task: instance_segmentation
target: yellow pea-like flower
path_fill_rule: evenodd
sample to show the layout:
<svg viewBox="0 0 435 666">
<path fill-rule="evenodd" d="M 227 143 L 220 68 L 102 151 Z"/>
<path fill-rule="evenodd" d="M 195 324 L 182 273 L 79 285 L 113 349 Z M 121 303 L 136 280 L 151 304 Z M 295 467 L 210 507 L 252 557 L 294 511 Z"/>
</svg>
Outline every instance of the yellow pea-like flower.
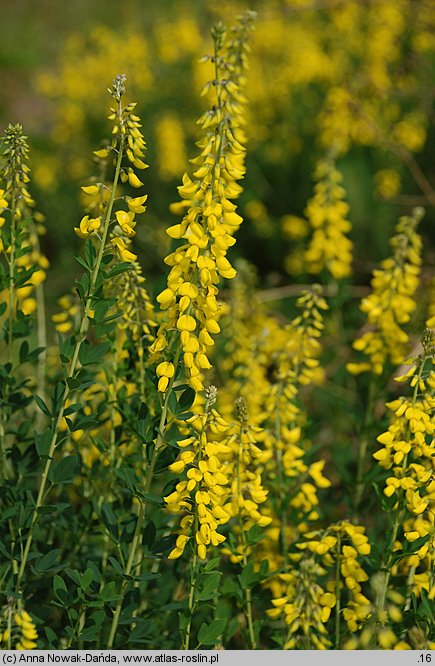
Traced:
<svg viewBox="0 0 435 666">
<path fill-rule="evenodd" d="M 81 189 L 87 194 L 91 196 L 93 196 L 99 192 L 99 186 L 97 185 L 91 185 L 89 186 L 82 186 Z"/>
</svg>

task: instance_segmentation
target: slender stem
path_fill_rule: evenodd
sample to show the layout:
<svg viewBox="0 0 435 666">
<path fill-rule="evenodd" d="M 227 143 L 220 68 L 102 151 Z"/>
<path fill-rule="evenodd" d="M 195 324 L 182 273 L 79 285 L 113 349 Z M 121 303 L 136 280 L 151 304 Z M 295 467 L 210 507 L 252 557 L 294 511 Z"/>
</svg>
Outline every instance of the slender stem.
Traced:
<svg viewBox="0 0 435 666">
<path fill-rule="evenodd" d="M 9 278 L 8 282 L 9 296 L 9 314 L 8 337 L 8 361 L 12 363 L 13 334 L 13 327 L 15 316 L 15 280 L 16 246 L 16 198 L 15 189 L 12 187 L 11 204 L 11 241 L 10 246 L 11 250 L 9 264 Z"/>
<path fill-rule="evenodd" d="M 4 420 L 3 416 L 4 416 L 5 409 L 3 406 L 0 410 L 0 481 L 2 481 L 9 478 L 8 470 L 8 463 L 6 455 L 6 432 Z"/>
<path fill-rule="evenodd" d="M 195 593 L 197 578 L 197 566 L 198 562 L 197 553 L 194 545 L 194 552 L 193 557 L 190 568 L 190 582 L 188 604 L 189 614 L 189 618 L 185 634 L 183 641 L 182 649 L 188 650 L 189 648 L 192 620 L 195 607 Z"/>
<path fill-rule="evenodd" d="M 365 413 L 362 431 L 362 437 L 359 444 L 357 467 L 355 497 L 354 504 L 356 511 L 358 509 L 364 494 L 365 486 L 364 476 L 369 440 L 369 428 L 373 421 L 373 413 L 375 397 L 375 391 L 376 385 L 373 374 L 371 375 L 368 392 L 367 408 Z"/>
<path fill-rule="evenodd" d="M 16 196 L 15 189 L 12 188 L 10 213 L 11 215 L 11 235 L 9 264 L 8 289 L 9 298 L 7 338 L 7 354 L 8 362 L 12 364 L 13 352 L 13 330 L 15 315 L 15 280 L 16 246 Z M 6 383 L 4 399 L 5 406 L 0 409 L 0 479 L 5 479 L 9 478 L 8 469 L 8 463 L 6 455 L 6 427 L 8 420 L 6 416 L 6 412 L 9 395 L 9 385 Z"/>
<path fill-rule="evenodd" d="M 340 576 L 341 562 L 341 540 L 340 535 L 338 535 L 337 542 L 337 549 L 336 551 L 337 555 L 336 559 L 335 580 L 335 594 L 336 598 L 335 613 L 335 649 L 338 650 L 340 649 L 340 629 L 341 597 L 341 580 Z"/>
<path fill-rule="evenodd" d="M 288 492 L 288 486 L 285 480 L 283 465 L 283 451 L 281 447 L 281 422 L 280 401 L 283 390 L 283 386 L 280 382 L 277 395 L 275 411 L 275 426 L 274 433 L 276 445 L 276 459 L 279 487 L 279 494 L 281 502 L 280 513 L 280 542 L 285 567 L 288 563 L 288 544 L 287 531 L 288 527 L 287 520 L 287 504 L 286 499 Z"/>
<path fill-rule="evenodd" d="M 246 615 L 248 624 L 248 629 L 250 641 L 250 649 L 254 650 L 257 649 L 257 646 L 253 621 L 253 612 L 252 595 L 252 591 L 250 587 L 246 587 L 245 591 Z M 248 559 L 246 555 L 246 547 L 245 545 L 246 541 L 245 537 L 244 532 L 242 532 L 244 545 L 243 550 L 243 565 L 245 569 L 248 563 Z"/>
<path fill-rule="evenodd" d="M 391 575 L 391 564 L 392 554 L 399 527 L 401 523 L 402 512 L 396 512 L 391 534 L 390 545 L 388 549 L 388 560 L 386 564 L 383 580 L 382 587 L 378 599 L 378 608 L 380 612 L 384 611 L 386 596 Z"/>
<path fill-rule="evenodd" d="M 378 607 L 380 611 L 384 611 L 386 596 L 391 575 L 391 563 L 394 545 L 399 528 L 402 522 L 404 511 L 400 510 L 395 512 L 395 517 L 393 523 L 392 534 L 388 550 L 387 549 L 388 559 L 385 569 L 382 587 L 378 599 Z M 426 360 L 426 356 L 422 361 L 420 365 L 416 383 L 414 388 L 412 400 L 412 405 L 414 408 L 418 395 L 419 385 L 423 372 Z M 406 454 L 403 460 L 402 466 L 402 470 L 406 470 L 408 458 L 408 454 Z M 399 507 L 403 497 L 403 489 L 400 489 L 400 493 L 398 501 Z"/>
<path fill-rule="evenodd" d="M 46 370 L 47 348 L 46 319 L 44 289 L 43 285 L 39 284 L 36 288 L 37 312 L 37 337 L 38 347 L 43 348 L 43 351 L 39 354 L 37 364 L 37 387 L 38 395 L 45 399 L 45 380 Z M 37 418 L 38 425 L 39 427 L 42 420 L 42 413 L 39 411 Z"/>
<path fill-rule="evenodd" d="M 172 377 L 168 386 L 165 396 L 164 404 L 162 410 L 157 438 L 152 457 L 148 466 L 147 471 L 144 489 L 146 495 L 149 491 L 153 480 L 154 470 L 160 450 L 165 446 L 164 437 L 164 431 L 168 412 L 169 402 L 169 398 L 173 388 L 174 377 Z M 136 550 L 141 542 L 142 530 L 142 526 L 146 513 L 147 502 L 141 502 L 140 508 L 132 541 L 130 546 L 127 564 L 125 568 L 125 575 L 129 577 L 135 560 Z M 124 579 L 121 586 L 120 597 L 115 609 L 109 634 L 107 645 L 107 650 L 112 648 L 118 625 L 124 599 L 127 589 L 129 581 Z M 177 366 L 181 351 L 179 347 L 174 359 L 174 365 Z"/>
<path fill-rule="evenodd" d="M 89 292 L 85 305 L 84 312 L 67 379 L 71 379 L 75 374 L 78 362 L 80 349 L 85 338 L 89 327 L 89 320 L 88 316 L 93 302 L 93 295 L 97 281 L 107 238 L 116 189 L 119 178 L 123 153 L 123 142 L 121 142 L 119 150 L 111 194 L 106 214 L 101 242 L 91 277 Z M 46 462 L 42 474 L 38 493 L 25 546 L 17 581 L 17 592 L 19 588 L 24 574 L 33 537 L 33 533 L 38 517 L 38 513 L 44 497 L 48 476 L 59 436 L 60 428 L 70 392 L 68 381 L 66 381 L 60 409 L 54 427 Z"/>
<path fill-rule="evenodd" d="M 146 504 L 141 502 L 138 516 L 132 542 L 130 548 L 128 560 L 125 569 L 125 575 L 130 576 L 133 568 L 133 564 L 135 560 L 136 549 L 140 541 L 143 520 L 145 515 L 145 510 Z M 107 649 L 111 649 L 114 641 L 125 594 L 126 593 L 129 582 L 128 580 L 124 579 L 121 586 L 121 597 L 116 606 L 109 634 L 107 645 Z"/>
<path fill-rule="evenodd" d="M 37 316 L 37 337 L 38 347 L 43 348 L 43 351 L 38 355 L 37 376 L 37 387 L 38 393 L 44 400 L 45 396 L 45 379 L 46 369 L 47 347 L 46 316 L 44 286 L 42 282 L 36 286 Z M 38 232 L 36 227 L 33 223 L 33 233 L 38 254 L 41 254 Z"/>
<path fill-rule="evenodd" d="M 416 567 L 415 565 L 410 568 L 407 579 L 407 594 L 404 609 L 405 612 L 409 610 L 411 605 L 412 589 L 414 580 L 414 576 L 416 571 Z"/>
<path fill-rule="evenodd" d="M 10 605 L 9 605 L 8 609 L 7 618 L 7 626 L 8 632 L 7 649 L 11 651 L 12 643 L 12 609 Z"/>
</svg>

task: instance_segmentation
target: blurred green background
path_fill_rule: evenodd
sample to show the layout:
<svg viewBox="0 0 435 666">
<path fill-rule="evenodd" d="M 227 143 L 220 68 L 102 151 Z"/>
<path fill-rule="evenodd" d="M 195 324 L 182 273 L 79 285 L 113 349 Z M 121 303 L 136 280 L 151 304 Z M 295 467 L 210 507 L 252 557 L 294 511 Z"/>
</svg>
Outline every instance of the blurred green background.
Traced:
<svg viewBox="0 0 435 666">
<path fill-rule="evenodd" d="M 246 7 L 258 11 L 246 91 L 249 100 L 247 173 L 238 207 L 245 218 L 232 257 L 243 256 L 256 265 L 263 289 L 313 281 L 301 259 L 311 230 L 294 224 L 288 216 L 303 218 L 305 206 L 313 191 L 312 175 L 316 161 L 333 151 L 343 175 L 353 228 L 355 284 L 366 284 L 375 263 L 388 254 L 388 238 L 398 217 L 417 203 L 428 208 L 422 227 L 426 265 L 433 263 L 435 180 L 434 146 L 435 50 L 435 4 L 433 0 L 260 0 L 230 2 L 167 0 L 157 2 L 98 0 L 74 0 L 68 4 L 49 0 L 17 0 L 13 3 L 3 2 L 0 29 L 0 130 L 10 123 L 22 122 L 31 145 L 33 181 L 31 188 L 48 227 L 42 246 L 52 266 L 46 283 L 51 304 L 71 287 L 77 268 L 72 256 L 81 245 L 73 230 L 84 211 L 79 189 L 95 171 L 92 153 L 110 133 L 107 89 L 116 73 L 127 73 L 128 99 L 137 103 L 149 149 L 144 191 L 149 193 L 149 208 L 138 228 L 135 246 L 153 292 L 162 284 L 165 267 L 162 261 L 170 245 L 163 229 L 175 222 L 167 207 L 177 199 L 176 187 L 195 152 L 196 120 L 208 103 L 199 94 L 211 71 L 198 59 L 210 50 L 210 28 L 217 19 L 230 24 Z"/>
</svg>

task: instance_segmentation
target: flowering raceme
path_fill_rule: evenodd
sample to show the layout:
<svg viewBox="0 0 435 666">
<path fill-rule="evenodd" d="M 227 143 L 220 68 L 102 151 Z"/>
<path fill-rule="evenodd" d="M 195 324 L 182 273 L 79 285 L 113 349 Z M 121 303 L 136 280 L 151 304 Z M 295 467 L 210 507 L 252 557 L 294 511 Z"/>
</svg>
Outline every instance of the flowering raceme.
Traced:
<svg viewBox="0 0 435 666">
<path fill-rule="evenodd" d="M 3 611 L 0 615 L 0 645 L 3 650 L 28 650 L 36 648 L 38 635 L 33 621 L 30 615 L 23 608 L 15 609 L 11 607 L 4 607 Z"/>
<path fill-rule="evenodd" d="M 39 236 L 44 234 L 43 216 L 34 209 L 35 203 L 28 189 L 30 169 L 29 164 L 27 137 L 23 133 L 21 125 L 9 125 L 2 140 L 3 144 L 2 156 L 4 163 L 2 171 L 2 180 L 4 180 L 4 189 L 0 189 L 0 253 L 3 252 L 9 267 L 9 294 L 0 294 L 0 301 L 12 298 L 11 307 L 14 312 L 17 304 L 25 314 L 34 314 L 37 304 L 34 293 L 44 281 L 49 263 L 40 250 Z M 19 274 L 26 275 L 25 285 L 11 289 L 18 280 Z M 5 225 L 7 219 L 9 224 Z"/>
<path fill-rule="evenodd" d="M 216 400 L 216 388 L 212 386 L 206 392 L 205 411 L 203 415 L 195 415 L 187 421 L 192 428 L 192 435 L 178 441 L 178 446 L 183 449 L 178 460 L 168 468 L 178 475 L 182 474 L 185 478 L 177 483 L 174 492 L 164 498 L 168 509 L 172 513 L 185 515 L 181 518 L 179 532 L 174 549 L 169 553 L 169 559 L 177 559 L 182 555 L 189 539 L 193 537 L 196 543 L 195 551 L 200 559 L 206 559 L 207 548 L 218 545 L 226 539 L 218 530 L 219 526 L 225 524 L 232 516 L 224 504 L 227 494 L 224 487 L 230 482 L 221 458 L 230 451 L 225 434 L 230 427 L 213 407 Z M 222 435 L 218 439 L 215 435 Z"/>
<path fill-rule="evenodd" d="M 367 357 L 366 361 L 347 364 L 347 370 L 353 374 L 369 371 L 377 375 L 381 375 L 387 362 L 398 365 L 404 361 L 409 347 L 409 337 L 402 327 L 409 322 L 412 313 L 416 307 L 414 295 L 419 284 L 422 242 L 416 228 L 424 213 L 423 209 L 415 208 L 411 216 L 402 217 L 396 227 L 395 234 L 391 240 L 393 255 L 382 262 L 380 268 L 374 270 L 371 283 L 372 293 L 363 299 L 360 306 L 361 311 L 365 313 L 371 329 L 359 337 L 353 344 L 354 349 L 362 353 Z"/>
<path fill-rule="evenodd" d="M 278 598 L 273 599 L 272 603 L 275 608 L 268 611 L 270 617 L 283 616 L 288 631 L 285 649 L 328 649 L 332 645 L 325 625 L 329 619 L 331 610 L 335 608 L 338 614 L 342 613 L 350 631 L 355 632 L 361 624 L 370 614 L 370 602 L 362 592 L 361 584 L 369 579 L 358 560 L 358 556 L 370 554 L 370 546 L 363 527 L 344 521 L 330 526 L 324 531 L 306 533 L 301 541 L 297 543 L 297 547 L 304 555 L 292 554 L 289 574 L 281 574 L 285 592 Z M 340 635 L 338 631 L 335 649 L 340 649 Z M 338 572 L 345 585 L 337 577 Z"/>
<path fill-rule="evenodd" d="M 217 99 L 214 107 L 200 118 L 199 123 L 204 131 L 204 136 L 198 143 L 202 153 L 194 160 L 193 180 L 187 173 L 183 177 L 183 185 L 178 188 L 183 201 L 176 205 L 177 212 L 187 210 L 182 222 L 167 229 L 169 237 L 185 241 L 164 260 L 171 267 L 166 288 L 157 298 L 162 308 L 167 310 L 167 320 L 161 325 L 152 349 L 157 360 L 171 345 L 169 338 L 171 330 L 175 331 L 175 338 L 180 340 L 186 379 L 197 392 L 204 388 L 200 377 L 203 370 L 211 367 L 207 355 L 208 348 L 214 344 L 212 336 L 220 331 L 218 322 L 217 285 L 221 277 L 234 278 L 235 271 L 226 257 L 227 249 L 235 243 L 233 236 L 242 221 L 230 199 L 239 195 L 241 189 L 237 182 L 244 175 L 244 157 L 243 106 L 246 101 L 240 90 L 243 80 L 243 71 L 246 67 L 247 35 L 251 27 L 251 17 L 248 13 L 234 30 L 228 30 L 219 25 L 214 31 L 215 54 L 206 58 L 214 64 L 217 77 L 204 88 L 206 93 L 212 88 Z"/>
<path fill-rule="evenodd" d="M 435 403 L 433 393 L 435 384 L 434 351 L 434 332 L 428 328 L 424 334 L 422 342 L 423 350 L 421 354 L 409 360 L 411 364 L 407 372 L 395 380 L 410 385 L 413 393 L 409 396 L 402 396 L 386 404 L 393 415 L 387 431 L 378 436 L 377 441 L 383 446 L 373 455 L 381 466 L 389 472 L 383 494 L 396 500 L 393 509 L 395 513 L 392 544 L 395 550 L 403 548 L 403 538 L 411 544 L 418 540 L 419 544 L 410 555 L 403 555 L 400 561 L 400 566 L 393 569 L 393 573 L 407 576 L 408 589 L 419 596 L 423 588 L 431 599 L 435 598 L 435 588 L 431 571 L 432 564 L 435 553 L 435 529 L 434 525 L 435 483 L 433 476 L 434 443 L 435 427 L 434 419 Z M 403 536 L 399 530 L 403 530 Z"/>
<path fill-rule="evenodd" d="M 128 182 L 134 189 L 143 186 L 134 169 L 142 170 L 149 166 L 142 160 L 146 146 L 141 130 L 140 118 L 133 112 L 137 103 L 131 103 L 125 106 L 121 104 L 122 97 L 125 92 L 125 76 L 119 76 L 115 81 L 113 89 L 109 90 L 118 106 L 111 108 L 109 119 L 114 121 L 112 145 L 93 152 L 103 168 L 110 155 L 114 155 L 113 162 L 118 171 L 120 180 L 124 183 Z M 111 224 L 115 223 L 112 233 L 111 244 L 116 249 L 120 259 L 125 262 L 133 262 L 138 257 L 128 249 L 131 238 L 136 235 L 135 228 L 136 224 L 135 215 L 145 211 L 144 204 L 148 196 L 144 196 L 126 199 L 128 210 L 119 209 L 115 211 L 115 220 L 110 220 Z M 107 186 L 101 182 L 82 187 L 85 194 L 92 198 L 90 204 L 92 214 L 99 213 L 97 217 L 90 218 L 89 214 L 84 216 L 75 231 L 78 236 L 85 239 L 99 231 L 101 226 L 101 217 L 106 209 L 107 201 L 106 190 Z M 106 239 L 108 228 L 102 230 L 102 237 L 103 245 Z M 125 154 L 128 160 L 127 166 L 122 160 Z"/>
<path fill-rule="evenodd" d="M 346 235 L 351 229 L 351 225 L 347 218 L 349 210 L 348 204 L 344 201 L 345 191 L 341 184 L 342 176 L 331 159 L 325 159 L 317 164 L 315 173 L 316 183 L 314 196 L 308 203 L 305 213 L 313 230 L 313 234 L 305 254 L 305 260 L 308 272 L 319 275 L 324 269 L 335 279 L 341 279 L 350 275 L 352 258 L 352 243 Z"/>
</svg>

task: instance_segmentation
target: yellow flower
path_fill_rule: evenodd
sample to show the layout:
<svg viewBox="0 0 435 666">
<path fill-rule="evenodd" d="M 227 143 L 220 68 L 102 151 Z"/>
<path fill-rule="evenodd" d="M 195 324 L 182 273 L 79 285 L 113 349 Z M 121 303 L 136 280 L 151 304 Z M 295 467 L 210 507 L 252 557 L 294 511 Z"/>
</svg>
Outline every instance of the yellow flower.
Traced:
<svg viewBox="0 0 435 666">
<path fill-rule="evenodd" d="M 135 188 L 139 188 L 139 187 L 143 186 L 143 184 L 139 179 L 132 169 L 128 169 L 128 180 L 131 186 Z"/>
<path fill-rule="evenodd" d="M 127 198 L 127 204 L 129 208 L 133 213 L 138 214 L 145 212 L 146 208 L 143 204 L 147 201 L 148 195 L 143 196 L 134 198 Z"/>
<path fill-rule="evenodd" d="M 97 185 L 92 185 L 88 186 L 82 186 L 81 189 L 87 194 L 91 196 L 92 196 L 96 195 L 99 191 L 99 186 Z"/>
<path fill-rule="evenodd" d="M 129 262 L 137 261 L 137 256 L 131 252 L 126 248 L 125 243 L 121 238 L 113 238 L 111 242 L 115 246 L 122 261 Z"/>
<path fill-rule="evenodd" d="M 101 224 L 101 217 L 90 219 L 88 214 L 82 218 L 79 228 L 75 227 L 74 230 L 75 232 L 80 238 L 85 239 L 89 237 L 93 233 L 99 229 Z"/>
</svg>

